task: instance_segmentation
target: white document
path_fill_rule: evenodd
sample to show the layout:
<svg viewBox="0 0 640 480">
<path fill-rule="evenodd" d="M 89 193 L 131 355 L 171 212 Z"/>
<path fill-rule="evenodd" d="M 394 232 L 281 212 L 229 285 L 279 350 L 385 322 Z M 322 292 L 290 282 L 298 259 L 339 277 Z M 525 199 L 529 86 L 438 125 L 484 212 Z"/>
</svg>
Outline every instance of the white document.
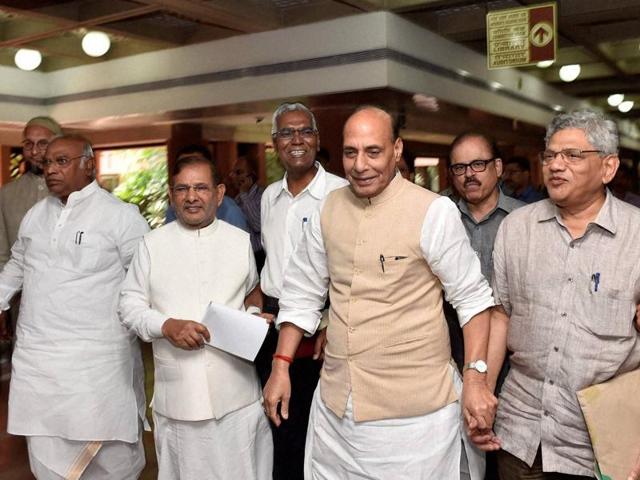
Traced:
<svg viewBox="0 0 640 480">
<path fill-rule="evenodd" d="M 207 344 L 229 353 L 253 362 L 266 336 L 269 325 L 264 318 L 218 304 L 210 303 L 201 322 L 207 327 L 212 338 Z"/>
</svg>

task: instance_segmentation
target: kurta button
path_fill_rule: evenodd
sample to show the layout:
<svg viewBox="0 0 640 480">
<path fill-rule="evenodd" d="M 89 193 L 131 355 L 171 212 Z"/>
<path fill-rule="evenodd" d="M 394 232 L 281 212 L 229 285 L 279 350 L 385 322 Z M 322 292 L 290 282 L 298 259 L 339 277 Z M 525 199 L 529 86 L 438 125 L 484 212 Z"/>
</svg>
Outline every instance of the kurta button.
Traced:
<svg viewBox="0 0 640 480">
<path fill-rule="evenodd" d="M 572 277 L 568 277 L 568 282 L 572 282 L 573 280 L 573 278 Z"/>
<path fill-rule="evenodd" d="M 553 348 L 555 352 L 558 352 L 559 350 L 560 349 L 556 346 L 553 347 Z"/>
<path fill-rule="evenodd" d="M 549 380 L 549 384 L 552 385 L 554 385 L 554 381 L 553 380 Z"/>
<path fill-rule="evenodd" d="M 356 330 L 352 327 L 349 327 L 348 331 L 350 332 L 348 333 L 354 333 L 355 331 Z"/>
<path fill-rule="evenodd" d="M 544 416 L 548 416 L 549 414 L 549 412 L 545 410 L 544 413 L 543 411 Z"/>
<path fill-rule="evenodd" d="M 562 312 L 560 316 L 564 318 L 565 317 L 567 317 L 567 313 L 566 312 Z"/>
</svg>

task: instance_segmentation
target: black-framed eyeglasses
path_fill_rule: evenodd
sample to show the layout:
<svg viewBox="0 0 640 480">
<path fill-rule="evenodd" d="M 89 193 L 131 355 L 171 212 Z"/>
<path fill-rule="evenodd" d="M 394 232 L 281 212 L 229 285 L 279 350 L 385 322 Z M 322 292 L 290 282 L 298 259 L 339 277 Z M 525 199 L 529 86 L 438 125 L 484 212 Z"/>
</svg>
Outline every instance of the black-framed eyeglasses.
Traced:
<svg viewBox="0 0 640 480">
<path fill-rule="evenodd" d="M 472 171 L 478 173 L 485 171 L 489 163 L 494 161 L 495 158 L 485 160 L 477 159 L 467 163 L 459 163 L 450 165 L 449 168 L 452 173 L 457 176 L 465 175 L 467 168 L 471 168 Z"/>
<path fill-rule="evenodd" d="M 72 157 L 60 156 L 52 159 L 48 158 L 43 159 L 43 167 L 49 167 L 55 164 L 59 167 L 64 168 L 68 166 L 72 161 L 81 158 L 87 158 L 87 155 L 82 154 L 84 155 L 80 155 Z"/>
<path fill-rule="evenodd" d="M 37 150 L 42 151 L 46 150 L 49 144 L 49 140 L 42 139 L 35 142 L 34 142 L 30 140 L 24 140 L 22 143 L 22 148 L 27 151 L 32 150 L 35 146 Z"/>
<path fill-rule="evenodd" d="M 275 132 L 273 136 L 281 140 L 292 140 L 296 133 L 302 138 L 306 140 L 313 138 L 319 132 L 311 127 L 303 127 L 298 129 L 290 128 L 283 128 Z"/>
<path fill-rule="evenodd" d="M 183 184 L 178 184 L 172 187 L 173 194 L 180 197 L 186 196 L 192 188 L 196 195 L 204 195 L 209 194 L 212 190 L 211 186 L 207 184 L 202 183 L 200 184 L 191 185 Z"/>
<path fill-rule="evenodd" d="M 562 159 L 571 163 L 580 162 L 586 158 L 586 154 L 593 153 L 603 153 L 599 150 L 587 150 L 575 149 L 571 148 L 569 149 L 564 149 L 559 151 L 555 151 L 548 149 L 544 151 L 540 152 L 538 156 L 540 161 L 545 165 L 553 161 L 557 155 L 561 155 Z"/>
</svg>

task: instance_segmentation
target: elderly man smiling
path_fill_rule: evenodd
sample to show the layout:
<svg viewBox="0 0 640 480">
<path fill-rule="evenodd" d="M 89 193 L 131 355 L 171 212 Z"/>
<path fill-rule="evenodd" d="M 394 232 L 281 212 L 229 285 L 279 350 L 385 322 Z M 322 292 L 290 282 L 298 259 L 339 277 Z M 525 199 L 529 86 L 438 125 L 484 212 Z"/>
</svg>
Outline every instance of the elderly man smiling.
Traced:
<svg viewBox="0 0 640 480">
<path fill-rule="evenodd" d="M 615 123 L 594 112 L 580 111 L 556 116 L 547 128 L 546 147 L 540 157 L 549 199 L 518 209 L 504 220 L 499 229 L 494 250 L 494 295 L 499 306 L 493 311 L 490 349 L 489 378 L 492 384 L 507 347 L 511 352 L 511 369 L 502 389 L 494 433 L 476 431 L 474 438 L 486 449 L 502 449 L 498 454 L 500 477 L 504 480 L 534 479 L 543 480 L 594 478 L 594 457 L 584 419 L 575 392 L 588 386 L 605 381 L 640 366 L 640 338 L 633 324 L 640 293 L 640 210 L 615 198 L 606 188 L 618 169 L 618 136 Z"/>
</svg>

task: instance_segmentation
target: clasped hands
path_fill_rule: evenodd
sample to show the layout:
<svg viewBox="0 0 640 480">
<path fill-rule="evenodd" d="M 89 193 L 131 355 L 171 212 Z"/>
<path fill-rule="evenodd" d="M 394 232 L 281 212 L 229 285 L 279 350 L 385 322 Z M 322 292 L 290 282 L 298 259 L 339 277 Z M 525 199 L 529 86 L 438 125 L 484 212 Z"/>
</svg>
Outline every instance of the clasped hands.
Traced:
<svg viewBox="0 0 640 480">
<path fill-rule="evenodd" d="M 492 429 L 498 402 L 496 398 L 489 389 L 484 378 L 468 378 L 464 380 L 463 388 L 462 409 L 466 427 L 469 438 L 480 450 L 487 451 L 492 451 L 500 449 L 500 441 L 496 436 Z"/>
</svg>

